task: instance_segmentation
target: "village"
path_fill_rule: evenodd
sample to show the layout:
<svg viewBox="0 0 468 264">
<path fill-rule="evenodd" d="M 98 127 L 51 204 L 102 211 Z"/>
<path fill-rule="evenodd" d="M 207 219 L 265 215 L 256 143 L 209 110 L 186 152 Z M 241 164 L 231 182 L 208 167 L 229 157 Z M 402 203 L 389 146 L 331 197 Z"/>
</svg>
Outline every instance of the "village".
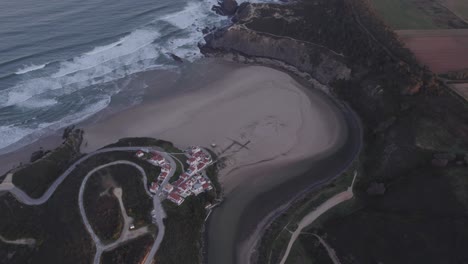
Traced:
<svg viewBox="0 0 468 264">
<path fill-rule="evenodd" d="M 161 171 L 157 178 L 150 184 L 150 192 L 154 195 L 159 195 L 162 199 L 166 198 L 179 206 L 183 203 L 186 198 L 192 195 L 196 196 L 202 193 L 213 189 L 213 185 L 204 170 L 213 162 L 210 154 L 203 148 L 196 146 L 191 146 L 184 151 L 187 158 L 188 169 L 179 175 L 178 174 L 178 179 L 171 183 L 169 183 L 169 179 L 175 176 L 170 173 L 176 171 L 168 160 L 164 157 L 162 153 L 142 149 L 136 152 L 136 156 L 139 158 L 147 161 L 153 165 L 161 168 Z"/>
</svg>

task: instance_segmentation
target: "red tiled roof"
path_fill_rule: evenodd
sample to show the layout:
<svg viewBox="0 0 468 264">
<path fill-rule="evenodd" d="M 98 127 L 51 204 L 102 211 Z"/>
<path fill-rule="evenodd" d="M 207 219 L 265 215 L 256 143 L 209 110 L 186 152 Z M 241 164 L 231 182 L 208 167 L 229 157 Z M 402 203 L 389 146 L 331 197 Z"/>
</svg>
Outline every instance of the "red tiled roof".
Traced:
<svg viewBox="0 0 468 264">
<path fill-rule="evenodd" d="M 183 182 L 183 179 L 179 179 L 173 183 L 173 185 L 178 186 Z"/>
<path fill-rule="evenodd" d="M 199 163 L 201 164 L 198 164 L 197 168 L 200 169 L 201 169 L 206 165 L 203 163 Z"/>
<path fill-rule="evenodd" d="M 169 195 L 169 197 L 175 200 L 175 201 L 179 201 L 183 198 L 176 192 L 171 192 Z"/>
<path fill-rule="evenodd" d="M 158 161 L 165 159 L 160 155 L 158 154 L 154 154 L 152 158 L 150 159 Z"/>
</svg>

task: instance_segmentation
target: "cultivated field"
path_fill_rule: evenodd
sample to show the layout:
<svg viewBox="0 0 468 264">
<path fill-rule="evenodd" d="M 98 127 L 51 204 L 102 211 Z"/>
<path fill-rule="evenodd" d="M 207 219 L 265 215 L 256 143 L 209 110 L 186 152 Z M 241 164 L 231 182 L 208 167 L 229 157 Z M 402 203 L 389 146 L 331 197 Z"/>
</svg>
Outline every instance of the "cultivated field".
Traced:
<svg viewBox="0 0 468 264">
<path fill-rule="evenodd" d="M 388 25 L 397 30 L 410 29 L 439 29 L 462 28 L 468 28 L 468 23 L 458 16 L 459 13 L 455 14 L 448 8 L 449 4 L 445 2 L 440 2 L 432 0 L 371 0 L 371 2 L 376 11 Z M 440 1 L 455 2 L 453 4 L 460 13 L 464 10 L 466 10 L 468 15 L 468 8 L 464 9 L 464 7 L 468 7 L 468 4 L 462 2 L 466 2 L 466 0 L 442 0 Z"/>
<path fill-rule="evenodd" d="M 397 31 L 397 33 L 408 48 L 413 51 L 413 52 L 421 63 L 428 66 L 434 73 L 445 73 L 449 71 L 455 71 L 468 68 L 468 30 L 464 29 L 462 30 L 403 30 Z"/>
<path fill-rule="evenodd" d="M 412 1 L 404 0 L 370 0 L 376 10 L 387 24 L 389 24 L 392 28 L 397 29 L 435 29 L 440 28 L 434 22 L 429 15 L 425 13 L 416 6 Z"/>
</svg>

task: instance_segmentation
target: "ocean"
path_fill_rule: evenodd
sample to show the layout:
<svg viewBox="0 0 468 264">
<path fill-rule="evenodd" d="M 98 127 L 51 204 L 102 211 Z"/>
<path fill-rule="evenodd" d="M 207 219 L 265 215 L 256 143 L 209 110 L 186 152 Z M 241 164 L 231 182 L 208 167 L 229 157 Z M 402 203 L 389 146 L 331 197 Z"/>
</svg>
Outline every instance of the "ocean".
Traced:
<svg viewBox="0 0 468 264">
<path fill-rule="evenodd" d="M 171 58 L 170 52 L 188 61 L 193 61 L 201 57 L 197 44 L 203 41 L 202 28 L 227 25 L 230 19 L 216 15 L 210 8 L 217 0 L 90 0 L 86 1 L 70 0 L 1 0 L 0 6 L 0 154 L 9 152 L 38 139 L 46 134 L 83 120 L 106 108 L 124 87 L 124 83 L 117 81 L 137 73 L 157 69 L 166 69 L 177 68 L 179 64 Z M 126 93 L 125 99 L 128 105 L 137 104 L 143 93 Z"/>
</svg>

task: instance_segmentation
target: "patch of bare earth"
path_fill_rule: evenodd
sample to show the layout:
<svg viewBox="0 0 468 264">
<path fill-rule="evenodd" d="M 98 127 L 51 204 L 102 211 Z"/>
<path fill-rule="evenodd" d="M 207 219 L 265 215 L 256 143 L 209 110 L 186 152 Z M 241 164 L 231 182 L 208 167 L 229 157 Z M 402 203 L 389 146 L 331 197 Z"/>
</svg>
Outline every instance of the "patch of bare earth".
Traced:
<svg viewBox="0 0 468 264">
<path fill-rule="evenodd" d="M 419 61 L 430 68 L 434 73 L 443 73 L 460 70 L 468 68 L 468 29 L 451 29 L 449 30 L 401 30 L 397 32 L 406 47 L 413 51 Z"/>
</svg>

